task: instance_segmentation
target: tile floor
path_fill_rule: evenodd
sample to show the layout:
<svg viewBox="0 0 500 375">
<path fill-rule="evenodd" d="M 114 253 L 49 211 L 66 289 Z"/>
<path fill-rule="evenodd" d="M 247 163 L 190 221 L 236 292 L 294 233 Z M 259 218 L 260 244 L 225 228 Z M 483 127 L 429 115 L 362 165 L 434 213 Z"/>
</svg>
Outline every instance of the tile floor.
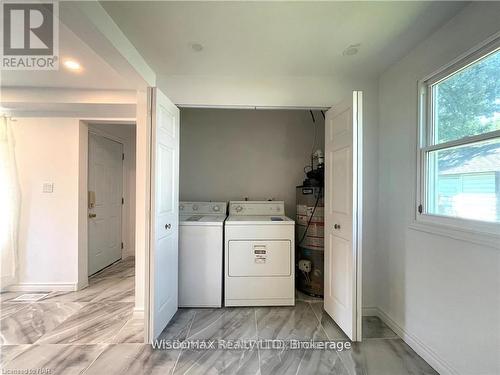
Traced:
<svg viewBox="0 0 500 375">
<path fill-rule="evenodd" d="M 136 324 L 132 318 L 135 289 L 134 264 L 134 258 L 131 257 L 116 263 L 90 278 L 88 287 L 80 291 L 74 292 L 52 292 L 42 299 L 32 303 L 16 302 L 12 300 L 24 293 L 18 292 L 1 293 L 0 345 L 4 345 L 85 344 L 100 344 L 125 341 L 139 343 L 143 341 L 143 333 L 137 334 Z"/>
<path fill-rule="evenodd" d="M 209 350 L 184 349 L 180 350 L 154 350 L 151 346 L 142 343 L 143 322 L 132 319 L 134 288 L 133 258 L 127 258 L 91 278 L 89 287 L 79 292 L 51 293 L 41 301 L 30 303 L 11 302 L 21 293 L 1 293 L 0 348 L 1 372 L 7 374 L 11 370 L 44 369 L 50 374 L 224 374 L 363 374 L 372 375 L 437 374 L 433 369 L 376 317 L 365 317 L 363 321 L 364 342 L 353 344 L 352 350 L 341 351 L 269 349 Z M 214 309 L 180 309 L 159 339 L 171 340 L 288 339 L 325 341 L 346 339 L 345 335 L 322 309 L 322 301 L 298 293 L 295 307 L 232 308 Z"/>
</svg>

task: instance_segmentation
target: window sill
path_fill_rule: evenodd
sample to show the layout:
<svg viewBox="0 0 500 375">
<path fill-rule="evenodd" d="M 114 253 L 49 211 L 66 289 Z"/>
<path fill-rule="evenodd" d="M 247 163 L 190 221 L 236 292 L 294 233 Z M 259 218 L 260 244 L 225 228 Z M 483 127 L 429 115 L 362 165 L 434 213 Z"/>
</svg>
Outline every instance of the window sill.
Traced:
<svg viewBox="0 0 500 375">
<path fill-rule="evenodd" d="M 449 225 L 445 225 L 423 219 L 415 220 L 407 227 L 411 230 L 428 233 L 461 241 L 465 241 L 471 243 L 489 247 L 500 251 L 500 231 L 498 234 L 472 229 L 467 229 Z"/>
</svg>

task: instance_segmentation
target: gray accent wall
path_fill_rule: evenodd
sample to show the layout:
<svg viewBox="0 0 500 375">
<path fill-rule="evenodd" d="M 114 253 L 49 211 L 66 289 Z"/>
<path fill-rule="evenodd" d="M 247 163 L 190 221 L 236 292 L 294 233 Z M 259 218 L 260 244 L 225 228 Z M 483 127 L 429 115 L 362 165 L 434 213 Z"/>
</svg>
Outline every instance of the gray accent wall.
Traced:
<svg viewBox="0 0 500 375">
<path fill-rule="evenodd" d="M 301 184 L 305 176 L 303 170 L 310 160 L 314 136 L 314 126 L 309 110 L 262 110 L 240 109 L 189 109 L 181 109 L 180 160 L 180 200 L 202 201 L 215 200 L 219 201 L 242 200 L 247 197 L 251 200 L 263 200 L 272 199 L 285 201 L 287 215 L 293 218 L 295 214 L 295 187 Z M 314 111 L 317 131 L 316 148 L 324 149 L 324 121 L 320 111 Z"/>
</svg>

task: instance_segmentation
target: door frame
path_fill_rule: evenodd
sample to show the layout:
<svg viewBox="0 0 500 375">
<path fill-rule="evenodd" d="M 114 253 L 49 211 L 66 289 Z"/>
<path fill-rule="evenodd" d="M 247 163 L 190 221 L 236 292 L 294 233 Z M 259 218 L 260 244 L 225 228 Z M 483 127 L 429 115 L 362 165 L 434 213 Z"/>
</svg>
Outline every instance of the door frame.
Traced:
<svg viewBox="0 0 500 375">
<path fill-rule="evenodd" d="M 122 155 L 126 154 L 125 153 L 125 141 L 121 138 L 117 136 L 112 135 L 101 129 L 89 128 L 88 131 L 89 139 L 91 135 L 92 135 L 104 138 L 117 143 L 122 146 Z M 124 259 L 123 258 L 124 242 L 124 237 L 125 213 L 123 208 L 124 202 L 121 206 L 120 221 L 121 233 L 120 240 L 121 244 L 120 255 L 120 260 Z M 126 178 L 124 160 L 122 156 L 122 165 L 121 169 L 122 181 L 122 200 L 125 196 Z M 89 175 L 88 171 L 90 170 L 90 151 L 88 155 L 87 168 L 87 176 Z M 87 270 L 88 268 L 88 246 L 87 248 Z M 87 235 L 90 236 L 89 230 L 87 230 Z M 99 269 L 96 273 L 101 271 Z M 87 148 L 90 144 L 89 141 Z M 87 208 L 88 206 L 88 200 L 87 202 Z M 87 183 L 88 185 L 88 178 Z M 88 221 L 87 226 L 88 228 Z M 89 241 L 86 242 L 89 243 Z"/>
<path fill-rule="evenodd" d="M 143 144 L 144 149 L 142 152 L 146 159 L 143 164 L 145 165 L 145 181 L 137 182 L 144 184 L 147 203 L 147 215 L 144 225 L 144 232 L 148 234 L 145 239 L 144 268 L 144 330 L 144 343 L 151 343 L 150 330 L 150 273 L 151 251 L 150 234 L 151 214 L 151 191 L 152 165 L 151 161 L 152 131 L 151 125 L 152 107 L 151 98 L 148 94 L 148 90 L 139 90 L 138 94 L 137 109 L 137 145 Z M 362 245 L 363 229 L 362 225 L 363 217 L 362 211 L 363 203 L 363 172 L 362 167 L 357 169 L 356 178 L 356 195 L 358 203 L 356 212 L 357 230 L 356 268 L 355 272 L 356 282 L 356 293 L 355 304 L 357 332 L 356 341 L 361 341 L 362 315 Z M 176 104 L 179 109 L 188 108 L 217 109 L 289 110 L 327 110 L 333 107 L 311 106 L 263 106 L 241 105 L 237 106 L 227 105 L 204 105 Z M 363 135 L 362 126 L 363 122 L 362 115 L 356 108 L 357 119 L 362 128 L 357 128 L 358 144 L 354 145 L 356 149 L 356 155 L 362 166 L 363 156 Z M 142 132 L 141 140 L 138 132 Z M 135 233 L 139 233 L 137 226 Z M 360 105 L 363 102 L 361 96 Z"/>
<path fill-rule="evenodd" d="M 151 306 L 152 300 L 150 296 L 151 290 L 151 262 L 152 258 L 151 239 L 151 229 L 152 217 L 154 214 L 151 209 L 152 205 L 152 196 L 151 191 L 153 174 L 152 153 L 153 149 L 152 144 L 153 139 L 152 136 L 152 108 L 153 104 L 151 90 L 150 86 L 144 91 L 139 92 L 137 106 L 137 124 L 141 123 L 142 129 L 141 133 L 144 143 L 144 148 L 142 153 L 144 158 L 145 170 L 144 172 L 145 176 L 144 192 L 146 203 L 146 208 L 147 214 L 145 218 L 143 231 L 145 244 L 145 250 L 143 260 L 144 278 L 143 276 L 144 288 L 144 293 L 143 297 L 144 305 L 143 317 L 144 321 L 144 343 L 152 343 L 151 328 L 151 311 L 155 308 Z M 139 146 L 139 130 L 138 133 L 137 143 Z"/>
<path fill-rule="evenodd" d="M 125 140 L 119 137 L 100 129 L 91 128 L 92 125 L 101 124 L 111 124 L 136 125 L 135 120 L 120 118 L 114 120 L 97 118 L 91 119 L 80 120 L 79 129 L 79 151 L 79 174 L 78 190 L 78 283 L 75 289 L 80 290 L 88 286 L 88 281 L 89 277 L 88 272 L 88 240 L 89 236 L 88 225 L 88 192 L 89 158 L 89 135 L 93 134 L 104 137 L 121 144 L 125 147 Z M 121 220 L 122 218 L 122 232 L 121 236 L 123 241 L 125 231 L 123 227 L 125 223 L 124 211 L 122 206 Z M 126 177 L 123 163 L 122 166 L 122 180 L 124 184 Z M 125 188 L 121 193 L 125 196 Z"/>
<path fill-rule="evenodd" d="M 362 268 L 363 239 L 363 154 L 363 91 L 353 91 L 353 98 L 357 92 L 358 100 L 354 101 L 353 107 L 353 111 L 356 115 L 356 126 L 353 132 L 356 132 L 356 144 L 353 144 L 353 157 L 356 156 L 356 162 L 357 170 L 352 172 L 355 177 L 355 188 L 353 185 L 353 194 L 356 198 L 356 205 L 353 204 L 353 209 L 356 213 L 356 224 L 357 234 L 356 232 L 355 269 L 356 292 L 355 305 L 356 333 L 355 340 L 362 341 Z M 358 104 L 362 108 L 358 111 Z"/>
</svg>

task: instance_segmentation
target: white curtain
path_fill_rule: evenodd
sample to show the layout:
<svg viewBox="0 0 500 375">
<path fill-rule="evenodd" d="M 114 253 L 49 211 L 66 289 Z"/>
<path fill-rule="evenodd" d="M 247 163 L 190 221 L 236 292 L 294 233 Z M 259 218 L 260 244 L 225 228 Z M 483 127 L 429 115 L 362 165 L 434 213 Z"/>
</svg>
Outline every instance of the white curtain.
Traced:
<svg viewBox="0 0 500 375">
<path fill-rule="evenodd" d="M 15 144 L 11 127 L 10 120 L 3 115 L 0 119 L 0 222 L 1 282 L 0 286 L 3 291 L 9 285 L 16 283 L 17 279 L 18 253 L 18 233 L 20 206 L 20 191 L 15 158 Z"/>
</svg>

